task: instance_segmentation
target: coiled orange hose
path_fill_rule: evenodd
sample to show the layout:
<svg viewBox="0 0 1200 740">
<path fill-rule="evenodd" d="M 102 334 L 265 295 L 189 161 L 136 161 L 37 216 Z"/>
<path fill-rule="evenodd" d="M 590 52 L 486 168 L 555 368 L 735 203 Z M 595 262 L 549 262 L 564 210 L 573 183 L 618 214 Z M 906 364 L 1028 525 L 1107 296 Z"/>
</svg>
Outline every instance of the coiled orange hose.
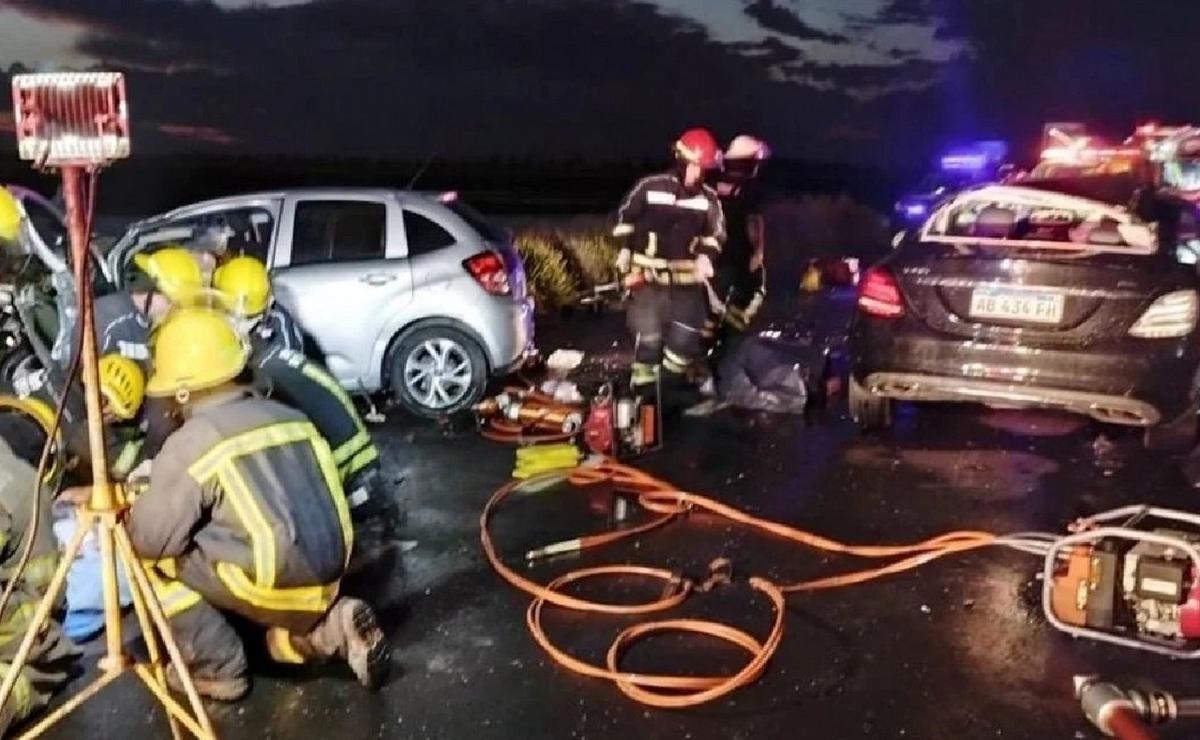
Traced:
<svg viewBox="0 0 1200 740">
<path fill-rule="evenodd" d="M 701 510 L 811 548 L 863 558 L 900 558 L 885 565 L 781 586 L 761 577 L 752 577 L 748 583 L 771 602 L 775 622 L 763 642 L 731 626 L 707 620 L 682 619 L 641 622 L 619 632 L 610 647 L 603 667 L 573 657 L 550 642 L 541 621 L 546 604 L 579 611 L 620 615 L 648 615 L 680 606 L 694 590 L 708 590 L 709 583 L 701 587 L 668 570 L 638 565 L 611 565 L 571 571 L 544 585 L 527 579 L 505 564 L 498 554 L 488 527 L 492 516 L 502 502 L 525 485 L 546 481 L 555 474 L 510 483 L 497 490 L 486 504 L 480 518 L 482 549 L 494 569 L 510 584 L 533 597 L 525 618 L 535 640 L 557 664 L 582 675 L 611 681 L 625 694 L 639 703 L 661 708 L 684 708 L 715 700 L 757 679 L 778 648 L 783 636 L 784 597 L 787 592 L 813 591 L 848 586 L 909 570 L 946 555 L 998 544 L 994 534 L 971 531 L 953 532 L 910 545 L 850 545 L 776 522 L 758 518 L 710 498 L 681 491 L 642 471 L 609 459 L 573 470 L 566 478 L 579 487 L 608 481 L 619 491 L 637 494 L 640 505 L 657 516 L 632 529 L 583 536 L 547 549 L 551 552 L 571 552 L 607 544 L 650 531 L 694 510 Z M 630 644 L 648 635 L 667 631 L 688 632 L 709 636 L 735 644 L 750 654 L 750 659 L 738 672 L 728 676 L 702 677 L 626 673 L 619 668 L 620 655 Z M 564 586 L 591 578 L 629 576 L 662 581 L 665 585 L 662 597 L 639 604 L 615 604 L 586 600 L 563 592 Z"/>
</svg>

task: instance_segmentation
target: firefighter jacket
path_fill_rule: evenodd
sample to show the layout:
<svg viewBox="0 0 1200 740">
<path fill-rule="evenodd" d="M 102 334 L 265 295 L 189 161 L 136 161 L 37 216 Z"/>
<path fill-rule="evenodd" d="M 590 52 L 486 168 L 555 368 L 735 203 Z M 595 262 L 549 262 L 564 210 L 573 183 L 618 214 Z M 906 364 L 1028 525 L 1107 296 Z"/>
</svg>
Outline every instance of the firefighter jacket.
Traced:
<svg viewBox="0 0 1200 740">
<path fill-rule="evenodd" d="M 348 493 L 356 494 L 356 479 L 365 471 L 379 466 L 378 451 L 350 396 L 319 362 L 308 358 L 300 351 L 286 347 L 283 343 L 256 343 L 252 341 L 252 352 L 248 365 L 253 374 L 255 387 L 264 395 L 277 400 L 304 413 L 331 447 L 341 480 Z"/>
<path fill-rule="evenodd" d="M 146 314 L 138 308 L 130 295 L 125 292 L 114 292 L 95 298 L 93 305 L 97 352 L 98 356 L 115 353 L 137 362 L 144 372 L 148 370 L 150 358 L 149 342 L 150 322 Z M 66 354 L 60 363 L 64 369 L 70 366 L 71 356 Z M 78 327 L 71 344 L 72 351 L 78 340 Z"/>
<path fill-rule="evenodd" d="M 0 438 L 0 583 L 8 582 L 9 572 L 19 558 L 23 539 L 31 523 L 30 502 L 35 491 L 36 471 L 30 464 L 15 455 L 6 441 Z M 55 489 L 54 485 L 43 485 L 41 489 L 39 524 L 34 536 L 31 558 L 23 577 L 24 582 L 35 589 L 44 588 L 49 582 L 57 563 L 58 552 L 52 529 L 51 504 Z"/>
<path fill-rule="evenodd" d="M 167 440 L 154 464 L 148 489 L 136 498 L 129 515 L 129 532 L 134 549 L 141 558 L 170 562 L 182 581 L 190 584 L 215 578 L 238 601 L 267 611 L 323 613 L 333 601 L 353 543 L 349 510 L 328 445 L 303 414 L 270 400 L 251 397 L 243 390 L 198 400 L 181 428 Z"/>
<path fill-rule="evenodd" d="M 698 282 L 694 269 L 695 256 L 705 254 L 715 265 L 726 237 L 725 219 L 720 202 L 714 190 L 704 184 L 688 189 L 679 177 L 670 172 L 645 178 L 637 183 L 618 209 L 613 236 L 626 239 L 619 263 L 644 276 L 650 282 L 660 284 L 692 284 Z"/>
</svg>

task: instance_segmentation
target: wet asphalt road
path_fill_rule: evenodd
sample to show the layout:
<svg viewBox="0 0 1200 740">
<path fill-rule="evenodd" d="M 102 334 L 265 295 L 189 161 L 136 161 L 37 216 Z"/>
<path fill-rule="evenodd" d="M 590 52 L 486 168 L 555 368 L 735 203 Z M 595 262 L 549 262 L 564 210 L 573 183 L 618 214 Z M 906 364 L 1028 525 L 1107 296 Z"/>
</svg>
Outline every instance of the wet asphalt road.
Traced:
<svg viewBox="0 0 1200 740">
<path fill-rule="evenodd" d="M 366 589 L 385 603 L 397 674 L 379 694 L 366 694 L 337 669 L 292 671 L 259 664 L 252 696 L 241 704 L 211 708 L 220 735 L 229 738 L 607 738 L 611 737 L 696 738 L 1095 738 L 1071 696 L 1071 675 L 1094 672 L 1119 681 L 1148 680 L 1182 694 L 1200 695 L 1197 667 L 1112 647 L 1076 642 L 1049 629 L 1039 609 L 1039 560 L 1013 552 L 987 551 L 942 560 L 914 573 L 834 592 L 791 597 L 783 644 L 760 681 L 724 700 L 689 711 L 655 711 L 630 702 L 611 685 L 565 673 L 542 655 L 523 625 L 527 599 L 492 574 L 478 547 L 478 510 L 511 470 L 513 450 L 481 440 L 472 433 L 412 423 L 396 414 L 376 431 L 393 477 L 406 477 L 399 493 L 408 512 L 404 536 L 418 542 L 394 570 L 376 576 Z M 1141 452 L 1138 436 L 1105 430 L 1073 417 L 956 407 L 905 410 L 894 433 L 878 438 L 859 437 L 838 406 L 816 419 L 727 412 L 685 427 L 673 425 L 667 449 L 644 461 L 645 467 L 687 489 L 708 494 L 752 512 L 853 543 L 904 543 L 955 529 L 1060 531 L 1073 517 L 1136 501 L 1195 509 L 1195 497 L 1170 459 Z M 528 575 L 545 583 L 564 570 L 616 561 L 664 566 L 699 576 L 716 556 L 730 556 L 739 579 L 756 573 L 787 582 L 856 565 L 772 540 L 705 516 L 695 516 L 629 543 L 529 568 Z M 580 495 L 564 490 L 516 501 L 498 514 L 495 535 L 514 563 L 527 548 L 605 527 Z M 53 737 L 158 737 L 166 727 L 140 688 L 124 681 L 58 727 Z M 624 665 L 631 670 L 708 673 L 734 671 L 743 657 L 735 649 L 699 638 L 665 637 L 632 649 Z M 742 584 L 691 599 L 682 612 L 717 618 L 765 637 L 771 607 Z M 579 656 L 601 663 L 610 639 L 628 620 L 555 612 L 548 621 L 553 638 Z M 594 349 L 610 350 L 613 320 L 583 317 L 542 332 L 544 349 L 567 337 Z M 635 600 L 650 594 L 633 583 L 594 587 L 593 597 Z M 1180 724 L 1167 737 L 1200 737 L 1200 724 Z M 1113 444 L 1095 444 L 1101 430 Z"/>
</svg>

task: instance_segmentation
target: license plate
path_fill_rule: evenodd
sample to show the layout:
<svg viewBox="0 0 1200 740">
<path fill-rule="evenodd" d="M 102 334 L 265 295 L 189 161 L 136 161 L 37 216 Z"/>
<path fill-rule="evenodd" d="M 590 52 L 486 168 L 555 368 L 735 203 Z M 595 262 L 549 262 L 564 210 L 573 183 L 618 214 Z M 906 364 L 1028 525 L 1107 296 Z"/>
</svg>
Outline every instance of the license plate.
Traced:
<svg viewBox="0 0 1200 740">
<path fill-rule="evenodd" d="M 972 318 L 994 319 L 1051 324 L 1061 323 L 1064 311 L 1064 297 L 1059 294 L 1006 289 L 984 288 L 977 288 L 972 291 L 970 314 Z"/>
</svg>

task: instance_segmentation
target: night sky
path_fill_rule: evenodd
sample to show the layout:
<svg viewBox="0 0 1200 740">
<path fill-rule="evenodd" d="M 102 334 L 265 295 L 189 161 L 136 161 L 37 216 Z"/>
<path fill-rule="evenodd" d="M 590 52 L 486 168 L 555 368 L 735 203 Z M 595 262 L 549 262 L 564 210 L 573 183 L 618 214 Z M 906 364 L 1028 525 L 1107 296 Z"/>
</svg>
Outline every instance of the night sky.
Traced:
<svg viewBox="0 0 1200 740">
<path fill-rule="evenodd" d="M 40 69 L 107 67 L 128 72 L 137 151 L 152 153 L 191 151 L 329 156 L 483 158 L 495 156 L 597 160 L 654 156 L 682 126 L 707 125 L 726 138 L 742 131 L 760 133 L 786 156 L 834 162 L 912 163 L 923 159 L 948 138 L 1005 137 L 1030 144 L 1045 120 L 1086 120 L 1118 134 L 1139 120 L 1200 120 L 1200 91 L 1194 58 L 1200 51 L 1200 2 L 1191 0 L 478 0 L 0 0 L 0 71 L 18 65 Z M 11 128 L 11 114 L 0 113 L 0 131 Z"/>
</svg>

